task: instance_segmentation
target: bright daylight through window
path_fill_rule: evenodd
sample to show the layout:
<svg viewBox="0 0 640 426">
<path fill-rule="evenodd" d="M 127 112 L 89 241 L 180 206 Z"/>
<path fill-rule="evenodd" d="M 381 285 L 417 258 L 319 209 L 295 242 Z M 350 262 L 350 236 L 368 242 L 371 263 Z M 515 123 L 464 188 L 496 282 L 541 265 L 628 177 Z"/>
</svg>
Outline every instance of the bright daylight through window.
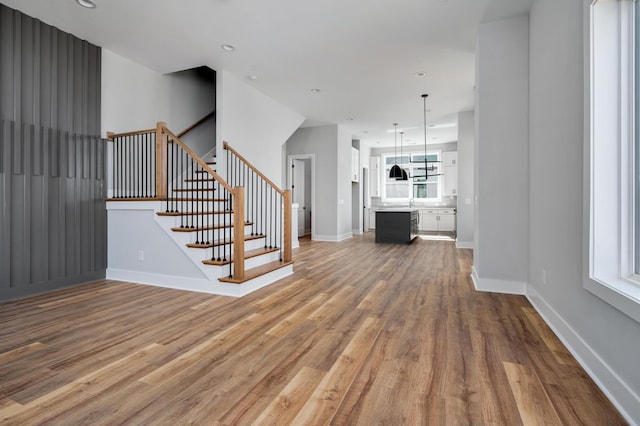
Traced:
<svg viewBox="0 0 640 426">
<path fill-rule="evenodd" d="M 440 152 L 426 152 L 428 179 L 425 175 L 425 154 L 405 154 L 401 156 L 396 156 L 392 155 L 384 156 L 385 172 L 385 199 L 396 201 L 407 201 L 412 198 L 415 201 L 438 201 L 442 198 L 439 175 L 441 174 Z M 389 177 L 391 168 L 395 164 L 399 165 L 407 174 L 409 180 L 399 180 Z"/>
</svg>

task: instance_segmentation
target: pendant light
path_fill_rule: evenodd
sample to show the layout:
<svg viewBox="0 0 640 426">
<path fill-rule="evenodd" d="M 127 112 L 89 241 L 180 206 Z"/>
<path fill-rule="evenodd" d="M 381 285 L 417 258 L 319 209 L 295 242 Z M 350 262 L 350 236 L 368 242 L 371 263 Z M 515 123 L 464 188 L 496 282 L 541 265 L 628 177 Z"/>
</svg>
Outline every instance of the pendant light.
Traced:
<svg viewBox="0 0 640 426">
<path fill-rule="evenodd" d="M 405 169 L 401 167 L 400 168 L 401 172 L 401 176 L 395 179 L 397 180 L 404 181 L 408 180 L 408 175 Z M 400 131 L 401 141 L 401 153 L 400 157 L 402 163 L 403 155 L 403 139 L 404 131 Z"/>
<path fill-rule="evenodd" d="M 429 174 L 429 170 L 435 171 L 434 163 L 437 163 L 441 161 L 431 161 L 427 160 L 427 115 L 426 100 L 429 95 L 427 94 L 422 94 L 421 97 L 423 98 L 424 120 L 424 155 L 423 159 L 420 163 L 424 162 L 424 167 L 420 167 L 419 169 L 424 170 L 424 175 L 418 176 L 413 176 L 416 177 L 425 178 L 425 181 L 427 181 L 429 177 L 442 175 L 441 173 L 435 174 Z"/>
<path fill-rule="evenodd" d="M 394 123 L 394 165 L 390 168 L 389 178 L 394 179 L 401 179 L 403 170 L 402 169 L 397 163 L 397 127 L 398 123 Z"/>
</svg>

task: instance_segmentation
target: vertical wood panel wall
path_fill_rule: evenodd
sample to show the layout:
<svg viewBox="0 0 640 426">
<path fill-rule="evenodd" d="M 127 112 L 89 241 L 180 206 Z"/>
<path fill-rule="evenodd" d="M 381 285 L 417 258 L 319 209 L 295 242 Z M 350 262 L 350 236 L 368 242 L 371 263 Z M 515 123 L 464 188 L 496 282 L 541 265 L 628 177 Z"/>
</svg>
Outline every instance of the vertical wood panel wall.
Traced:
<svg viewBox="0 0 640 426">
<path fill-rule="evenodd" d="M 98 47 L 0 4 L 0 300 L 10 299 L 105 277 L 106 266 L 106 223 L 104 165 L 106 143 L 100 137 L 100 121 L 101 51 Z"/>
</svg>

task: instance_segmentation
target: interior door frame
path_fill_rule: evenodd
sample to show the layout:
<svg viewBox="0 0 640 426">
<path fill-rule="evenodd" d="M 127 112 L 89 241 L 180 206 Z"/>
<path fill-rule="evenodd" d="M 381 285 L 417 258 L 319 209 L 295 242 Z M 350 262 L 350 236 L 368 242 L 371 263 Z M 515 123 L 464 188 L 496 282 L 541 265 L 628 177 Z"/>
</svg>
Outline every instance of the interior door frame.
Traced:
<svg viewBox="0 0 640 426">
<path fill-rule="evenodd" d="M 292 191 L 293 173 L 293 160 L 304 160 L 311 159 L 311 240 L 315 240 L 316 230 L 316 221 L 313 217 L 316 211 L 316 167 L 315 154 L 311 153 L 312 154 L 305 154 L 287 155 L 287 183 L 286 188 Z"/>
</svg>

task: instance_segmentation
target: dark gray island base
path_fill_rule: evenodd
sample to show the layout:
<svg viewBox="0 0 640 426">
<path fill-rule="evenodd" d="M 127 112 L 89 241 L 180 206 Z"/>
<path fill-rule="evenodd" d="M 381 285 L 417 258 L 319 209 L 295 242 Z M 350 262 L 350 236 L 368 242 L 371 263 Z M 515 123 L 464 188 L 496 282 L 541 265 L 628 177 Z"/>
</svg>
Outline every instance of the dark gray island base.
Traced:
<svg viewBox="0 0 640 426">
<path fill-rule="evenodd" d="M 418 233 L 418 209 L 387 209 L 376 211 L 376 226 L 375 243 L 395 243 L 410 244 Z"/>
</svg>

